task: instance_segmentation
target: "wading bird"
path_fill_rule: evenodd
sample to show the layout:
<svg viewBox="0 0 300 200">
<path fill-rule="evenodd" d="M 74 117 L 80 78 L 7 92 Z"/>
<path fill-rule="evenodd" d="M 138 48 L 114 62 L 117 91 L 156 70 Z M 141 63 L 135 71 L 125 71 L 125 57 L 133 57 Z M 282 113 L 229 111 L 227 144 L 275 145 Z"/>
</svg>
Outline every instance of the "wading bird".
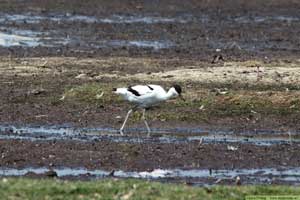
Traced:
<svg viewBox="0 0 300 200">
<path fill-rule="evenodd" d="M 151 85 L 141 85 L 131 86 L 127 88 L 114 88 L 113 91 L 117 94 L 122 95 L 123 99 L 129 101 L 129 102 L 134 104 L 134 107 L 129 110 L 122 125 L 120 129 L 120 134 L 123 135 L 123 130 L 130 114 L 134 111 L 139 108 L 143 109 L 143 113 L 142 118 L 144 122 L 148 132 L 148 136 L 150 136 L 151 131 L 146 120 L 145 115 L 146 109 L 158 104 L 171 98 L 180 97 L 184 100 L 181 95 L 182 90 L 180 86 L 178 85 L 174 85 L 166 92 L 161 86 L 157 85 Z"/>
</svg>

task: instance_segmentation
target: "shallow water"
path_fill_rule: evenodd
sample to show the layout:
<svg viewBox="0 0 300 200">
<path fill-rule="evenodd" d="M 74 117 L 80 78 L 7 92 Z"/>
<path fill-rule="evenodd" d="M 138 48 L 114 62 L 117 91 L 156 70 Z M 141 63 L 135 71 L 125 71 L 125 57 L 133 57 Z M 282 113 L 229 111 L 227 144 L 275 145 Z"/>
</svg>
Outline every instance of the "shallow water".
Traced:
<svg viewBox="0 0 300 200">
<path fill-rule="evenodd" d="M 43 21 L 50 21 L 58 23 L 68 22 L 72 22 L 77 21 L 75 22 L 92 23 L 106 23 L 110 24 L 131 23 L 144 23 L 148 24 L 161 23 L 186 23 L 190 20 L 190 16 L 170 17 L 155 16 L 125 15 L 113 15 L 105 17 L 98 17 L 92 16 L 80 15 L 64 14 L 66 15 L 59 14 L 37 15 L 32 13 L 16 14 L 6 14 L 2 13 L 0 16 L 0 22 L 8 24 L 13 23 L 29 23 L 33 24 L 40 23 Z"/>
<path fill-rule="evenodd" d="M 145 130 L 143 129 L 129 129 L 130 133 L 123 136 L 119 135 L 118 130 L 111 128 L 77 128 L 53 126 L 36 126 L 38 127 L 30 126 L 0 125 L 0 139 L 17 139 L 35 141 L 43 140 L 47 141 L 52 140 L 74 140 L 86 142 L 95 141 L 110 141 L 115 142 L 138 143 L 178 143 L 199 142 L 201 141 L 207 143 L 244 143 L 267 146 L 272 145 L 281 144 L 300 143 L 300 139 L 297 132 L 291 132 L 283 133 L 270 130 L 264 130 L 253 132 L 244 132 L 238 133 L 226 130 L 207 130 L 200 128 L 195 128 L 191 129 L 187 128 L 167 129 L 153 129 L 152 137 L 146 137 Z"/>
<path fill-rule="evenodd" d="M 242 16 L 234 18 L 232 19 L 235 21 L 239 23 L 262 23 L 279 22 L 285 22 L 289 23 L 294 22 L 298 22 L 300 21 L 300 17 L 294 16 L 290 16 L 279 15 L 275 16 Z"/>
<path fill-rule="evenodd" d="M 141 40 L 111 40 L 109 41 L 100 41 L 90 44 L 94 47 L 100 48 L 113 47 L 130 47 L 147 48 L 151 48 L 157 50 L 161 49 L 165 49 L 169 48 L 175 45 L 170 41 L 159 41 Z"/>
<path fill-rule="evenodd" d="M 210 23 L 215 20 L 207 15 L 199 15 L 183 14 L 172 17 L 167 17 L 159 16 L 154 14 L 150 15 L 114 15 L 98 17 L 94 16 L 82 15 L 71 14 L 69 13 L 65 14 L 61 14 L 49 13 L 46 15 L 42 15 L 31 13 L 9 14 L 4 13 L 0 13 L 0 22 L 6 24 L 16 23 L 19 24 L 33 24 L 42 23 L 42 21 L 51 21 L 57 23 L 73 22 L 90 23 L 122 24 L 143 23 L 147 24 L 168 23 L 186 23 L 190 22 L 199 23 Z M 232 21 L 240 23 L 260 23 L 283 22 L 288 22 L 288 23 L 300 21 L 300 16 L 295 16 L 281 15 L 269 16 L 253 15 L 248 15 L 233 17 L 227 17 L 223 19 L 227 21 Z"/>
<path fill-rule="evenodd" d="M 0 46 L 7 47 L 16 46 L 20 46 L 35 47 L 40 45 L 39 40 L 38 38 L 34 37 L 21 36 L 21 35 L 10 34 L 2 33 L 0 31 Z"/>
<path fill-rule="evenodd" d="M 91 48 L 95 49 L 110 48 L 118 48 L 131 47 L 143 49 L 151 49 L 158 50 L 167 49 L 175 47 L 184 47 L 184 45 L 177 41 L 172 41 L 172 39 L 165 36 L 161 38 L 149 40 L 148 33 L 145 35 L 139 35 L 135 38 L 130 40 L 126 40 L 113 39 L 109 40 L 102 38 L 98 39 L 85 38 L 80 31 L 66 35 L 68 32 L 68 26 L 72 23 L 78 23 L 79 26 L 97 23 L 110 24 L 148 24 L 151 28 L 151 24 L 166 24 L 170 23 L 181 24 L 191 23 L 202 24 L 209 24 L 216 23 L 215 19 L 211 18 L 206 15 L 199 15 L 195 16 L 188 14 L 183 14 L 172 17 L 168 17 L 158 16 L 154 14 L 150 15 L 114 15 L 102 17 L 80 15 L 49 13 L 45 15 L 41 15 L 32 13 L 8 14 L 4 13 L 0 13 L 0 22 L 4 25 L 0 28 L 2 32 L 0 35 L 0 46 L 7 47 L 17 46 L 28 47 L 34 47 L 38 46 L 47 47 L 56 47 L 67 46 L 70 48 Z M 297 45 L 284 40 L 280 41 L 273 41 L 268 39 L 256 38 L 252 38 L 247 41 L 233 41 L 226 39 L 225 41 L 208 38 L 203 44 L 212 49 L 234 49 L 243 50 L 251 52 L 263 51 L 269 49 L 298 51 Z M 300 22 L 300 17 L 296 16 L 284 16 L 280 15 L 274 16 L 245 15 L 236 17 L 223 17 L 224 23 L 262 23 L 285 22 L 291 23 L 294 22 Z M 55 29 L 48 30 L 44 23 L 66 24 L 64 27 L 54 25 Z M 41 30 L 42 27 L 43 32 L 21 29 L 20 27 L 26 27 L 29 23 L 36 30 Z M 12 28 L 12 26 L 16 27 L 16 23 L 20 29 Z M 149 28 L 150 33 L 153 29 Z"/>
<path fill-rule="evenodd" d="M 7 168 L 0 168 L 0 176 L 23 176 L 29 173 L 44 174 L 50 170 L 56 172 L 57 176 L 61 178 L 66 177 L 74 177 L 87 176 L 91 179 L 97 179 L 111 176 L 119 178 L 127 178 L 150 179 L 165 181 L 164 180 L 170 181 L 172 179 L 177 180 L 189 180 L 189 183 L 200 185 L 207 184 L 207 178 L 210 182 L 218 180 L 229 180 L 234 181 L 236 177 L 240 177 L 244 184 L 269 183 L 279 181 L 282 183 L 286 183 L 296 185 L 300 185 L 300 168 L 287 168 L 277 169 L 273 168 L 251 169 L 216 170 L 202 169 L 192 169 L 188 170 L 178 169 L 156 169 L 152 171 L 126 171 L 118 170 L 113 172 L 102 170 L 90 170 L 83 168 L 69 168 L 65 167 L 59 168 L 53 168 L 49 169 L 45 167 L 39 168 L 25 168 L 21 169 Z"/>
<path fill-rule="evenodd" d="M 75 46 L 78 44 L 78 40 L 69 37 L 65 38 L 53 35 L 51 32 L 37 32 L 29 30 L 19 30 L 13 29 L 8 33 L 0 32 L 0 46 L 7 47 L 17 46 L 28 47 L 35 47 L 39 46 L 50 47 L 56 47 L 68 45 L 71 46 Z M 80 45 L 93 48 L 103 48 L 116 47 L 120 48 L 121 47 L 125 47 L 148 48 L 156 50 L 165 49 L 175 45 L 170 41 L 162 41 L 140 40 L 104 40 L 102 41 L 95 41 L 85 42 Z"/>
</svg>

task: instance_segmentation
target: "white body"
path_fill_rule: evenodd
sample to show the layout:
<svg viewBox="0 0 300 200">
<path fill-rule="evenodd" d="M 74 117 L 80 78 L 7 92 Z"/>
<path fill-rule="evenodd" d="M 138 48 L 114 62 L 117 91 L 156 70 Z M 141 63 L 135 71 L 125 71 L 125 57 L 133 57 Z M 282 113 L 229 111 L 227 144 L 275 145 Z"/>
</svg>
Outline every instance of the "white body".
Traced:
<svg viewBox="0 0 300 200">
<path fill-rule="evenodd" d="M 172 87 L 166 92 L 161 86 L 157 85 L 151 85 L 153 84 L 149 85 L 138 85 L 126 88 L 118 88 L 114 89 L 115 93 L 120 95 L 126 100 L 136 105 L 135 106 L 135 107 L 129 110 L 126 116 L 122 126 L 120 130 L 121 135 L 123 135 L 123 130 L 130 114 L 131 114 L 136 107 L 139 107 L 143 109 L 143 115 L 142 117 L 147 128 L 148 134 L 149 137 L 150 133 L 150 129 L 146 120 L 145 116 L 146 108 L 148 108 L 173 97 L 176 97 L 180 95 L 181 90 L 180 86 L 176 85 Z"/>
<path fill-rule="evenodd" d="M 178 93 L 174 90 L 176 89 L 172 88 L 167 92 L 160 86 L 158 85 L 154 85 L 150 84 L 152 85 L 138 85 L 131 87 L 134 91 L 135 91 L 140 95 L 137 95 L 133 93 L 127 88 L 117 88 L 115 92 L 115 93 L 120 95 L 124 98 L 123 99 L 135 104 L 139 107 L 143 108 L 147 108 L 157 104 L 170 98 L 178 96 Z"/>
</svg>

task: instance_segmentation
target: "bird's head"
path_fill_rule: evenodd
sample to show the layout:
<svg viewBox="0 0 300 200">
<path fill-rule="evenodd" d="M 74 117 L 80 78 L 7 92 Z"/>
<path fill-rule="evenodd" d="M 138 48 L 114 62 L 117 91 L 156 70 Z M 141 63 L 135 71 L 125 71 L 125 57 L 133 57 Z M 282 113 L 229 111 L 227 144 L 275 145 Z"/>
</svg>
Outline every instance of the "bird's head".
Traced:
<svg viewBox="0 0 300 200">
<path fill-rule="evenodd" d="M 179 97 L 183 100 L 185 101 L 185 100 L 182 96 L 182 90 L 181 86 L 177 85 L 179 84 L 174 84 L 170 89 L 172 92 L 174 97 Z"/>
</svg>

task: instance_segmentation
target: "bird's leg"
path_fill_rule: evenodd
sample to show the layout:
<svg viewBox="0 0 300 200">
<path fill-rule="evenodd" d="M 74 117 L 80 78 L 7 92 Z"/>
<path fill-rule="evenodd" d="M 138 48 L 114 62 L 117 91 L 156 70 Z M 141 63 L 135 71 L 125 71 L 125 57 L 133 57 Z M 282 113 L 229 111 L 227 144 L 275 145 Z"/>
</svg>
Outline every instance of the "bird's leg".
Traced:
<svg viewBox="0 0 300 200">
<path fill-rule="evenodd" d="M 123 130 L 127 121 L 130 114 L 132 113 L 133 109 L 130 109 L 127 114 L 123 123 L 122 127 L 121 127 L 119 132 L 120 132 L 121 135 L 125 135 L 123 134 Z"/>
<path fill-rule="evenodd" d="M 145 115 L 146 109 L 143 109 L 143 113 L 142 118 L 146 126 L 148 133 L 147 135 L 149 138 L 151 130 L 150 129 L 146 120 Z"/>
</svg>

